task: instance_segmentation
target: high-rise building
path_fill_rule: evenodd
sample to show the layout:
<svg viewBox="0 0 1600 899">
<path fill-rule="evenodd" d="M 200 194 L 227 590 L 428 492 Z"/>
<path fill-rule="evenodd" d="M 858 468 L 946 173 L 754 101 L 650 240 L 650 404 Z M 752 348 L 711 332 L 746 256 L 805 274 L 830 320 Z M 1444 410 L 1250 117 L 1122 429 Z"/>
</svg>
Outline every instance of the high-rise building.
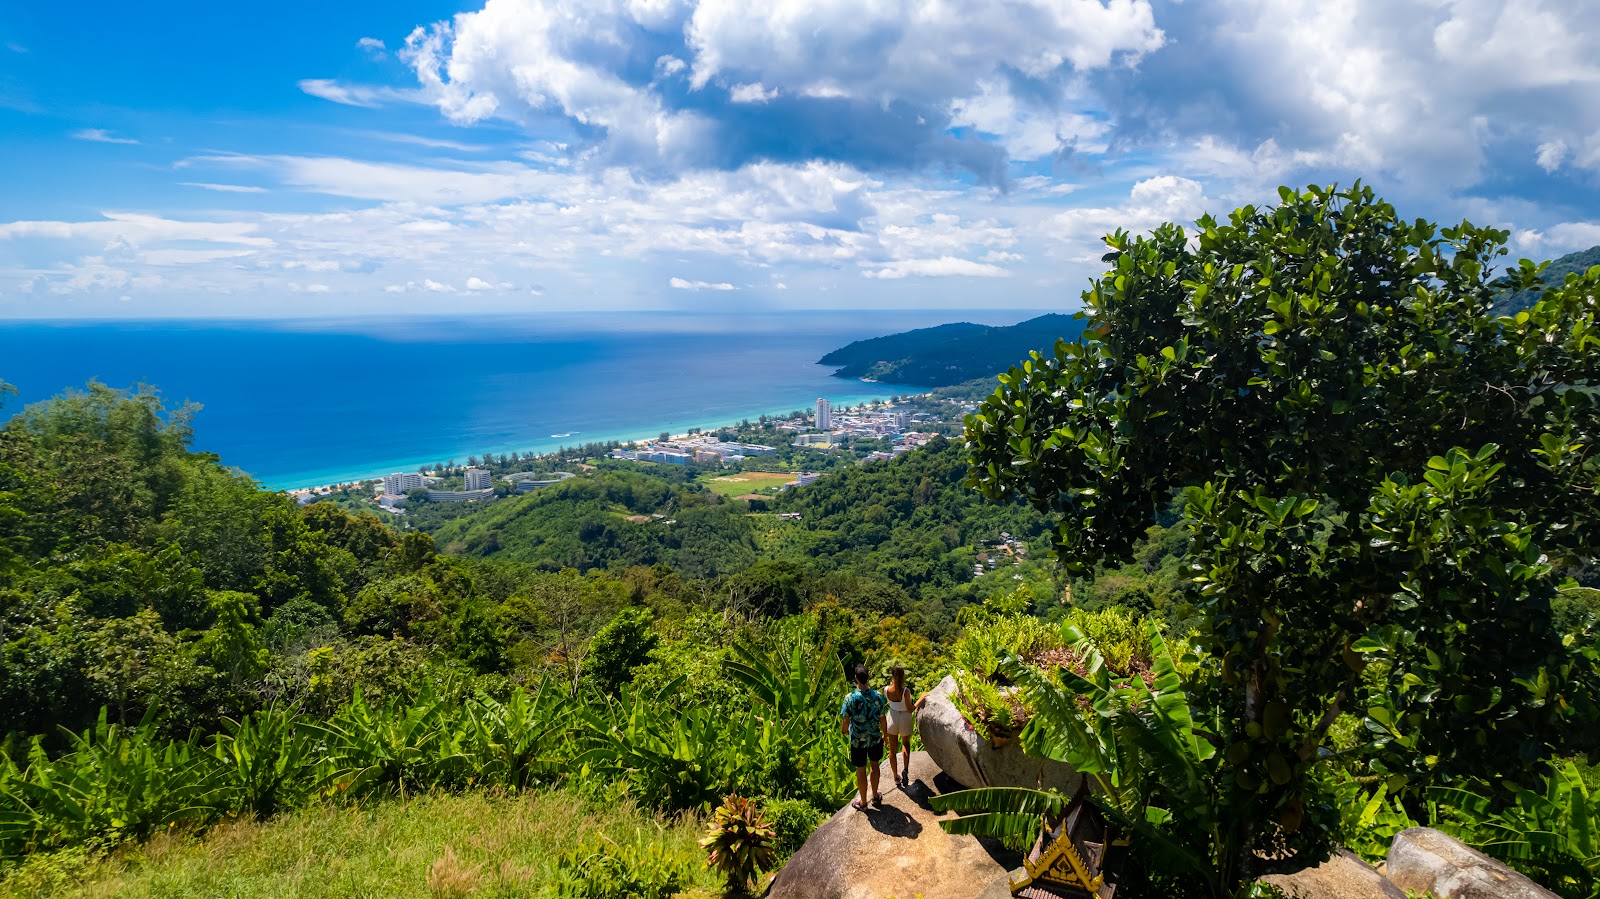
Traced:
<svg viewBox="0 0 1600 899">
<path fill-rule="evenodd" d="M 903 432 L 909 430 L 911 426 L 911 413 L 904 411 L 896 411 L 894 414 L 894 423 L 897 430 Z"/>
<path fill-rule="evenodd" d="M 469 468 L 465 470 L 464 485 L 464 490 L 480 490 L 492 487 L 491 476 L 488 470 L 477 468 Z"/>
<path fill-rule="evenodd" d="M 820 431 L 826 431 L 831 430 L 832 425 L 831 414 L 831 404 L 826 398 L 819 398 L 816 402 L 816 411 L 815 428 Z"/>
<path fill-rule="evenodd" d="M 423 476 L 419 473 L 405 473 L 401 472 L 385 476 L 382 480 L 384 493 L 392 495 L 402 495 L 413 489 L 418 489 L 424 486 Z"/>
</svg>

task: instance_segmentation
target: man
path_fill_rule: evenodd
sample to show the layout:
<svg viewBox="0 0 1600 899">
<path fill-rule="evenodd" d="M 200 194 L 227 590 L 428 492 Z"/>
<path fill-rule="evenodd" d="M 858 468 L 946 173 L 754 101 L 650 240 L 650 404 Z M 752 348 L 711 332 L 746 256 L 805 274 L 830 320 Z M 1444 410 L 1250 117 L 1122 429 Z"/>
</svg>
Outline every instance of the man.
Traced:
<svg viewBox="0 0 1600 899">
<path fill-rule="evenodd" d="M 855 766 L 858 797 L 850 803 L 855 810 L 863 810 L 868 802 L 868 787 L 870 781 L 871 803 L 875 806 L 881 806 L 882 798 L 879 788 L 879 764 L 883 757 L 886 710 L 888 703 L 884 696 L 870 687 L 868 669 L 863 665 L 857 665 L 852 673 L 857 687 L 845 700 L 840 710 L 840 731 L 849 737 L 851 762 Z"/>
</svg>

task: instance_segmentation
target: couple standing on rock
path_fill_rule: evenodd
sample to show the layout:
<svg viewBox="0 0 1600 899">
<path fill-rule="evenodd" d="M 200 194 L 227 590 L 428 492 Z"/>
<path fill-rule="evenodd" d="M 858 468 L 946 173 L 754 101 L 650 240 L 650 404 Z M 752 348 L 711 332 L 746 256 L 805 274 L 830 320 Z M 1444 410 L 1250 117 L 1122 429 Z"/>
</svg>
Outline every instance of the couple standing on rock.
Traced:
<svg viewBox="0 0 1600 899">
<path fill-rule="evenodd" d="M 871 789 L 870 804 L 881 807 L 883 797 L 879 791 L 879 771 L 884 752 L 884 735 L 888 736 L 890 765 L 894 781 L 903 787 L 909 786 L 910 740 L 913 729 L 913 713 L 921 708 L 926 696 L 913 704 L 906 686 L 904 667 L 892 666 L 890 682 L 881 693 L 871 688 L 866 665 L 857 665 L 853 672 L 856 689 L 847 696 L 840 710 L 840 731 L 849 737 L 851 762 L 856 770 L 857 797 L 850 805 L 857 810 L 864 810 L 869 802 L 868 785 Z"/>
</svg>

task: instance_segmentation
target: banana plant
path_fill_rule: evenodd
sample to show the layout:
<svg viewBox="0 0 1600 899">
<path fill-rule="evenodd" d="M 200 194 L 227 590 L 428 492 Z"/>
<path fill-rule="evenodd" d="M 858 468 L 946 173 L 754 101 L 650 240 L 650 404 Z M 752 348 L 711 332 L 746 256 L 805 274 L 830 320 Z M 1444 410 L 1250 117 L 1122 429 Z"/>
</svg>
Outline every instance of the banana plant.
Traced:
<svg viewBox="0 0 1600 899">
<path fill-rule="evenodd" d="M 358 795 L 372 789 L 393 789 L 402 795 L 432 786 L 456 786 L 464 780 L 465 759 L 461 749 L 463 733 L 446 713 L 445 703 L 429 686 L 409 705 L 394 699 L 378 709 L 367 705 L 358 687 L 350 704 L 326 722 L 307 722 L 307 727 L 320 736 L 319 788 L 326 794 Z"/>
<path fill-rule="evenodd" d="M 774 726 L 751 713 L 729 716 L 713 709 L 679 707 L 663 703 L 663 698 L 673 696 L 682 679 L 667 683 L 656 696 L 633 693 L 591 705 L 579 714 L 579 740 L 584 749 L 574 760 L 574 765 L 612 780 L 625 782 L 642 804 L 665 811 L 696 809 L 708 811 L 725 795 L 738 789 L 742 778 L 754 771 L 761 758 L 753 753 L 761 746 L 763 729 Z"/>
<path fill-rule="evenodd" d="M 567 690 L 545 678 L 532 691 L 516 690 L 505 703 L 485 695 L 478 695 L 465 708 L 462 752 L 470 766 L 474 782 L 496 784 L 515 789 L 554 783 L 563 777 L 575 752 L 572 742 L 576 706 Z"/>
<path fill-rule="evenodd" d="M 109 722 L 104 708 L 96 724 L 80 734 L 64 730 L 71 750 L 53 761 L 37 738 L 32 744 L 25 769 L 9 763 L 0 784 L 0 842 L 11 852 L 97 841 L 112 845 L 182 822 L 213 820 L 225 807 L 220 766 L 198 746 L 198 736 L 158 743 L 152 709 L 138 726 L 130 728 Z"/>
<path fill-rule="evenodd" d="M 280 809 L 297 804 L 309 788 L 313 766 L 311 730 L 297 712 L 289 708 L 274 706 L 251 713 L 238 720 L 223 719 L 224 733 L 215 738 L 212 753 L 221 763 L 228 789 L 240 808 L 263 820 L 277 813 Z"/>
<path fill-rule="evenodd" d="M 1063 629 L 1062 638 L 1084 664 L 1083 674 L 1064 669 L 1057 672 L 1060 682 L 1007 652 L 1000 663 L 1002 672 L 1023 691 L 1035 715 L 1019 738 L 1024 752 L 1067 763 L 1089 778 L 1094 788 L 1090 798 L 1113 822 L 1132 837 L 1136 853 L 1212 896 L 1229 896 L 1237 876 L 1228 868 L 1230 832 L 1216 813 L 1218 806 L 1212 773 L 1216 749 L 1205 731 L 1197 726 L 1170 651 L 1155 621 L 1147 625 L 1153 677 L 1149 683 L 1140 677 L 1113 678 L 1092 641 L 1070 624 Z M 987 787 L 948 794 L 932 799 L 935 810 L 957 812 L 962 816 L 940 823 L 948 832 L 992 837 L 1022 851 L 1039 834 L 1041 816 L 1060 816 L 1071 799 L 1056 791 Z"/>
<path fill-rule="evenodd" d="M 802 640 L 794 640 L 786 657 L 780 652 L 762 651 L 745 644 L 734 644 L 734 658 L 724 664 L 730 677 L 750 690 L 753 696 L 781 719 L 830 709 L 834 699 L 842 693 L 845 685 L 842 667 L 827 648 L 813 653 Z"/>
<path fill-rule="evenodd" d="M 1430 788 L 1427 793 L 1433 826 L 1520 870 L 1564 896 L 1586 899 L 1600 895 L 1600 812 L 1575 767 L 1569 762 L 1548 776 L 1543 794 L 1525 789 L 1513 789 L 1513 802 L 1495 812 L 1493 799 L 1463 788 Z"/>
</svg>

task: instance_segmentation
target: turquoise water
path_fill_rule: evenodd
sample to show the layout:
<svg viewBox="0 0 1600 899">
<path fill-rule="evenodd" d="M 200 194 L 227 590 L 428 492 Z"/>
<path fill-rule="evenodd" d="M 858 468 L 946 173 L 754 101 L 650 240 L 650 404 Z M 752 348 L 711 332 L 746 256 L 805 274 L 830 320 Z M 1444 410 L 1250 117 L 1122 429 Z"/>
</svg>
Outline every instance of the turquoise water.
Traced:
<svg viewBox="0 0 1600 899">
<path fill-rule="evenodd" d="M 941 310 L 912 312 L 748 314 L 736 316 L 627 314 L 438 320 L 248 323 L 186 322 L 0 324 L 0 378 L 20 388 L 0 414 L 94 379 L 120 387 L 142 382 L 158 386 L 171 403 L 192 400 L 204 406 L 196 419 L 194 449 L 214 452 L 270 487 L 284 489 L 375 476 L 483 453 L 536 452 L 593 441 L 647 437 L 809 407 L 819 395 L 845 406 L 918 389 L 835 378 L 815 359 L 853 340 L 962 319 L 1007 325 L 1030 314 L 989 310 L 980 314 Z"/>
</svg>

